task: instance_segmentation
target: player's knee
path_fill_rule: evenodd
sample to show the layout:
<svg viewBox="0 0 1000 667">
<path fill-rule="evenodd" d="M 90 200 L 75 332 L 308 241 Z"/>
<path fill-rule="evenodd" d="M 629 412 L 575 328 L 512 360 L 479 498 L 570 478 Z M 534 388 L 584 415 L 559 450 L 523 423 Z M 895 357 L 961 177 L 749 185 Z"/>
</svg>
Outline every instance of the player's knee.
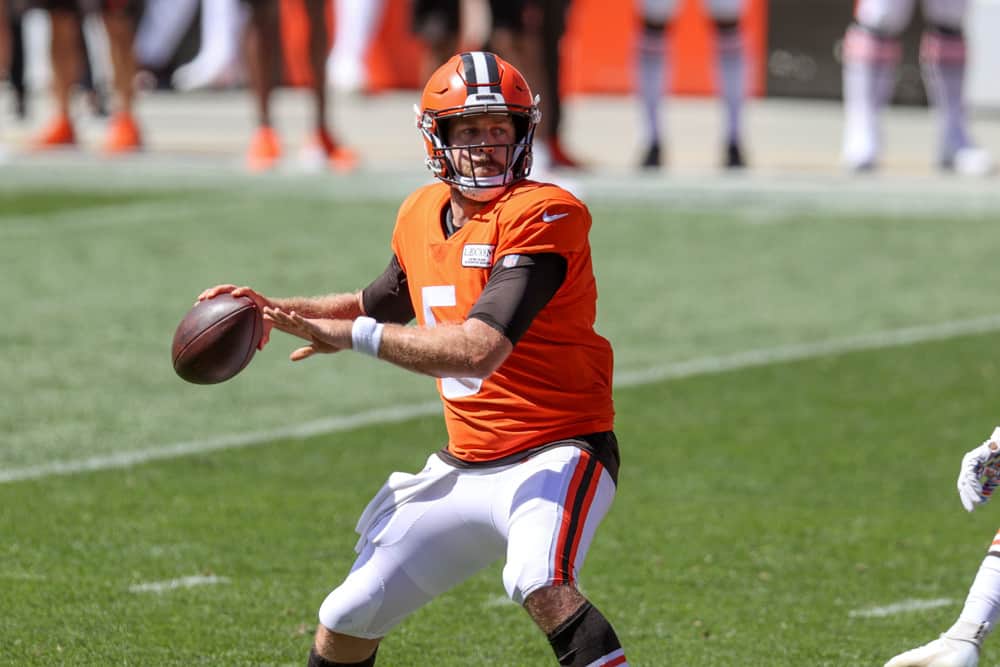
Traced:
<svg viewBox="0 0 1000 667">
<path fill-rule="evenodd" d="M 375 620 L 383 602 L 383 591 L 381 585 L 366 585 L 361 581 L 349 579 L 328 595 L 319 609 L 319 621 L 328 630 L 346 635 L 369 639 L 377 638 L 384 634 L 374 627 Z"/>
<path fill-rule="evenodd" d="M 920 46 L 920 58 L 923 63 L 930 66 L 947 65 L 964 66 L 967 58 L 967 47 L 961 28 L 950 28 L 945 26 L 929 25 L 924 32 Z"/>
<path fill-rule="evenodd" d="M 896 65 L 902 58 L 902 42 L 897 38 L 874 31 L 856 22 L 848 28 L 843 44 L 843 59 L 845 63 L 868 63 L 875 62 Z"/>
<path fill-rule="evenodd" d="M 505 589 L 509 597 L 517 604 L 523 605 L 526 598 L 532 593 L 552 583 L 547 567 L 534 566 L 526 562 L 508 561 L 503 570 L 503 580 Z"/>
</svg>

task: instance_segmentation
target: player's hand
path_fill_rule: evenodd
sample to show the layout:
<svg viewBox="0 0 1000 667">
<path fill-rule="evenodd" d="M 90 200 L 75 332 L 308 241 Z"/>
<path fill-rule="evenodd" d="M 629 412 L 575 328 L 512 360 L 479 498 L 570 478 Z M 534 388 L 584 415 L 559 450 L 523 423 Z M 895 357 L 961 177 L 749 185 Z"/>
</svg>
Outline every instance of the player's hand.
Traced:
<svg viewBox="0 0 1000 667">
<path fill-rule="evenodd" d="M 1000 427 L 997 427 L 988 440 L 981 445 L 965 454 L 962 460 L 957 486 L 962 505 L 969 512 L 973 511 L 975 507 L 988 501 L 1000 480 Z"/>
<path fill-rule="evenodd" d="M 246 286 L 238 286 L 230 284 L 221 284 L 203 291 L 196 299 L 196 303 L 219 296 L 220 294 L 229 293 L 235 297 L 248 297 L 254 302 L 260 312 L 273 305 L 271 301 L 251 288 Z M 262 335 L 260 341 L 257 346 L 257 350 L 262 350 L 269 340 L 271 330 L 273 325 L 265 317 Z"/>
<path fill-rule="evenodd" d="M 265 322 L 270 322 L 280 330 L 308 341 L 309 345 L 294 350 L 289 357 L 293 361 L 300 361 L 318 353 L 334 353 L 351 347 L 351 328 L 352 322 L 348 320 L 314 319 L 305 318 L 294 311 L 287 312 L 273 307 L 266 307 L 263 312 Z"/>
</svg>

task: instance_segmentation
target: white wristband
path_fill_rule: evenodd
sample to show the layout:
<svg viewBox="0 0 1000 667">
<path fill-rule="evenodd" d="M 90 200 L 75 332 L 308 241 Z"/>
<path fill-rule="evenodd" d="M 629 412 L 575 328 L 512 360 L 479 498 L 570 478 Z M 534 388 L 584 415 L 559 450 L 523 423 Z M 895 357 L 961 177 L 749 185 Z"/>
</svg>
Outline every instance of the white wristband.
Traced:
<svg viewBox="0 0 1000 667">
<path fill-rule="evenodd" d="M 369 317 L 363 316 L 355 319 L 352 326 L 351 336 L 352 338 L 352 349 L 377 358 L 381 342 L 384 325 Z"/>
</svg>

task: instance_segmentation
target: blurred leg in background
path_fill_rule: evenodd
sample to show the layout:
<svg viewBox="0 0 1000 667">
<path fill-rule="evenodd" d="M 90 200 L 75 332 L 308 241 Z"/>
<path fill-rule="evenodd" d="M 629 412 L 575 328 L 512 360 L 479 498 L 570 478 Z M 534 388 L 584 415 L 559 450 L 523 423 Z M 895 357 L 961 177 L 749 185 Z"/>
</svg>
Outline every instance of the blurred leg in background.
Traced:
<svg viewBox="0 0 1000 667">
<path fill-rule="evenodd" d="M 968 3 L 964 0 L 924 0 L 925 27 L 920 47 L 920 62 L 926 89 L 938 117 L 939 129 L 937 163 L 940 168 L 970 175 L 985 175 L 993 169 L 992 160 L 987 151 L 974 145 L 967 127 L 967 116 L 965 107 L 964 86 L 967 63 L 967 50 L 963 27 Z"/>
<path fill-rule="evenodd" d="M 137 68 L 134 46 L 135 26 L 138 18 L 139 4 L 136 0 L 105 0 L 102 9 L 105 28 L 107 32 L 112 69 L 114 97 L 112 113 L 108 126 L 103 148 L 106 153 L 115 154 L 134 152 L 142 147 L 142 139 L 135 112 L 135 85 Z"/>
<path fill-rule="evenodd" d="M 534 152 L 542 167 L 579 169 L 581 163 L 565 151 L 561 138 L 561 126 L 563 115 L 562 97 L 560 88 L 561 66 L 561 43 L 566 27 L 566 16 L 571 0 L 526 0 L 524 27 L 527 39 L 535 45 L 529 52 L 538 62 L 532 69 L 536 70 L 536 77 L 529 80 L 538 82 L 536 92 L 541 95 L 542 118 L 538 126 Z"/>
<path fill-rule="evenodd" d="M 47 10 L 50 20 L 51 90 L 54 108 L 53 116 L 31 143 L 33 149 L 40 150 L 76 145 L 76 136 L 71 117 L 71 105 L 72 89 L 80 82 L 83 45 L 81 41 L 81 14 L 75 0 L 44 0 L 38 4 Z"/>
<path fill-rule="evenodd" d="M 881 112 L 891 99 L 895 85 L 896 70 L 902 59 L 902 47 L 900 36 L 911 19 L 914 4 L 913 0 L 860 0 L 856 8 L 855 21 L 846 32 L 843 49 L 843 88 L 845 118 L 843 150 L 843 160 L 846 167 L 853 171 L 867 171 L 877 168 L 882 148 L 880 121 Z"/>
<path fill-rule="evenodd" d="M 143 86 L 148 88 L 165 89 L 171 88 L 169 67 L 191 25 L 198 10 L 199 0 L 145 0 L 143 10 L 136 29 L 135 40 L 135 49 L 136 63 L 143 81 Z"/>
<path fill-rule="evenodd" d="M 281 144 L 273 123 L 271 111 L 271 99 L 277 76 L 277 56 L 280 42 L 278 27 L 278 0 L 243 0 L 250 8 L 250 14 L 245 33 L 244 46 L 247 71 L 253 97 L 257 128 L 251 140 L 247 155 L 247 167 L 252 171 L 266 170 L 276 165 L 282 154 Z"/>
<path fill-rule="evenodd" d="M 353 94 L 366 91 L 368 85 L 365 57 L 378 29 L 386 0 L 334 0 L 335 32 L 333 43 L 326 65 L 326 80 L 337 92 Z"/>
<path fill-rule="evenodd" d="M 339 144 L 330 130 L 328 119 L 328 98 L 326 86 L 326 65 L 330 48 L 325 12 L 326 4 L 325 0 L 304 0 L 309 21 L 309 39 L 310 81 L 313 105 L 313 128 L 312 133 L 305 143 L 302 159 L 306 167 L 318 168 L 325 165 L 337 171 L 348 171 L 357 165 L 357 155 L 351 150 Z"/>
<path fill-rule="evenodd" d="M 743 129 L 742 124 L 743 114 L 747 93 L 746 86 L 747 78 L 746 51 L 740 21 L 743 12 L 741 0 L 708 0 L 709 8 L 715 27 L 716 40 L 717 88 L 723 102 L 725 125 L 723 141 L 724 145 L 722 163 L 726 168 L 737 169 L 746 166 L 742 138 Z"/>
<path fill-rule="evenodd" d="M 23 15 L 27 7 L 26 0 L 0 0 L 0 11 L 4 16 L 0 31 L 6 41 L 4 46 L 0 47 L 1 58 L 5 58 L 4 64 L 0 65 L 0 69 L 7 72 L 12 90 L 14 94 L 14 113 L 20 119 L 26 119 L 28 110 L 27 105 L 28 98 L 26 84 L 25 42 L 24 37 Z"/>
<path fill-rule="evenodd" d="M 231 87 L 239 84 L 243 78 L 243 61 L 240 48 L 248 13 L 239 0 L 202 0 L 200 20 L 200 48 L 196 57 L 176 70 L 172 76 L 173 87 L 185 91 L 214 87 Z"/>
<path fill-rule="evenodd" d="M 427 80 L 436 69 L 459 50 L 460 18 L 460 0 L 413 0 L 412 9 L 412 31 L 426 44 L 427 52 L 422 68 L 421 80 Z"/>
</svg>

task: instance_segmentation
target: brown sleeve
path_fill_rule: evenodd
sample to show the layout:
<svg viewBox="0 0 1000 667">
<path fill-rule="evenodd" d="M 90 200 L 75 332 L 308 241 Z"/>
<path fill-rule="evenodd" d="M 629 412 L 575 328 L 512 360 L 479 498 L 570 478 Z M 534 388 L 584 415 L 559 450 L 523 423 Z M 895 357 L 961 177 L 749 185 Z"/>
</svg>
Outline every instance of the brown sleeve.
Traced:
<svg viewBox="0 0 1000 667">
<path fill-rule="evenodd" d="M 551 252 L 527 255 L 506 255 L 497 261 L 479 298 L 472 308 L 468 317 L 479 319 L 503 334 L 515 345 L 527 330 L 534 318 L 556 293 L 565 279 L 568 261 L 560 255 Z"/>
<path fill-rule="evenodd" d="M 411 301 L 407 284 L 407 277 L 396 256 L 393 255 L 385 271 L 362 291 L 362 302 L 365 313 L 380 322 L 389 322 L 403 324 L 410 322 L 416 315 Z"/>
</svg>

